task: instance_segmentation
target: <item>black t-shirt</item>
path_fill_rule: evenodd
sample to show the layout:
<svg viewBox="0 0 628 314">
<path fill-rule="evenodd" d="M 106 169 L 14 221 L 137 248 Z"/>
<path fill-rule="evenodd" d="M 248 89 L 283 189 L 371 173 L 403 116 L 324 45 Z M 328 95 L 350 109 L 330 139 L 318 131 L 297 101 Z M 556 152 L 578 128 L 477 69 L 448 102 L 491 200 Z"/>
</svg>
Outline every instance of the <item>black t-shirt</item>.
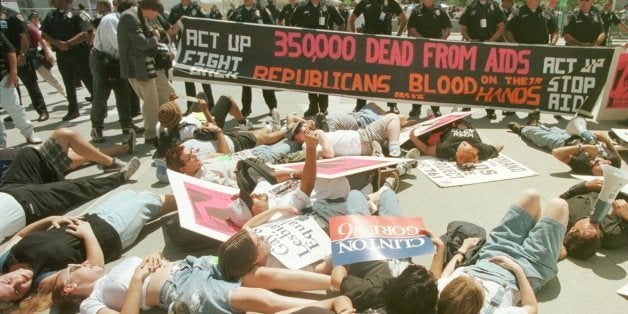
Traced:
<svg viewBox="0 0 628 314">
<path fill-rule="evenodd" d="M 383 294 L 386 283 L 394 278 L 392 274 L 387 261 L 369 261 L 347 265 L 348 271 L 348 276 L 344 278 L 341 284 L 340 289 L 341 294 L 345 295 L 351 299 L 356 310 L 360 312 L 370 308 L 379 308 L 384 306 L 385 302 Z"/>
<path fill-rule="evenodd" d="M 21 44 L 20 39 L 20 35 L 27 32 L 27 27 L 23 17 L 21 14 L 4 6 L 0 6 L 0 33 L 4 33 L 4 34 L 14 48 L 19 49 Z"/>
<path fill-rule="evenodd" d="M 3 266 L 3 272 L 5 272 L 13 265 L 19 263 L 25 263 L 31 266 L 35 275 L 49 271 L 55 271 L 66 267 L 71 263 L 81 263 L 87 259 L 84 241 L 65 232 L 67 227 L 64 226 L 58 229 L 53 228 L 48 230 L 34 232 L 27 235 L 14 246 L 11 249 L 9 257 Z M 83 220 L 89 223 L 104 254 L 105 262 L 109 262 L 119 258 L 122 248 L 119 236 L 115 229 L 100 217 L 88 214 L 83 217 Z"/>
<path fill-rule="evenodd" d="M 478 155 L 480 160 L 484 160 L 495 157 L 499 154 L 494 146 L 482 143 L 482 141 L 477 131 L 468 124 L 464 123 L 460 123 L 447 130 L 442 134 L 439 142 L 436 147 L 436 155 L 438 158 L 450 160 L 455 160 L 457 149 L 461 142 L 465 141 L 479 150 Z"/>
<path fill-rule="evenodd" d="M 0 32 L 0 80 L 4 79 L 4 77 L 8 75 L 10 71 L 9 70 L 8 60 L 7 55 L 10 53 L 15 53 L 15 49 L 8 40 L 3 33 Z"/>
<path fill-rule="evenodd" d="M 423 37 L 428 38 L 440 38 L 444 29 L 453 28 L 449 17 L 444 9 L 435 6 L 428 8 L 421 4 L 413 9 L 408 22 L 408 29 L 413 28 Z"/>
<path fill-rule="evenodd" d="M 365 22 L 363 32 L 369 34 L 383 34 L 390 35 L 392 31 L 392 17 L 400 15 L 403 11 L 398 2 L 393 0 L 389 0 L 387 5 L 384 4 L 385 0 L 364 0 L 357 4 L 352 14 L 358 17 L 364 13 L 364 20 Z"/>
<path fill-rule="evenodd" d="M 534 44 L 549 44 L 549 35 L 558 31 L 556 19 L 549 10 L 545 10 L 540 7 L 533 11 L 525 5 L 518 10 L 514 12 L 507 23 L 507 31 L 511 32 L 517 43 Z"/>
<path fill-rule="evenodd" d="M 490 39 L 497 30 L 497 25 L 501 23 L 505 22 L 505 15 L 496 2 L 489 0 L 483 4 L 476 0 L 467 7 L 461 17 L 460 16 L 459 24 L 467 27 L 469 37 L 474 40 L 479 40 L 484 41 Z"/>
</svg>

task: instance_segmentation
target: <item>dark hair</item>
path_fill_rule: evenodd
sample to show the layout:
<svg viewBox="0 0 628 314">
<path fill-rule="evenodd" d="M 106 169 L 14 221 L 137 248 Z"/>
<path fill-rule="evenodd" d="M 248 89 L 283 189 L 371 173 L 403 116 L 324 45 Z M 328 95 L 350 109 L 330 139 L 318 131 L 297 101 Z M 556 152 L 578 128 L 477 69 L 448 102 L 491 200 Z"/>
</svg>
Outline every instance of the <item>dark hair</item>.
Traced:
<svg viewBox="0 0 628 314">
<path fill-rule="evenodd" d="M 386 307 L 396 314 L 415 313 L 424 313 L 428 314 L 435 313 L 435 307 L 438 297 L 438 291 L 435 278 L 432 273 L 422 266 L 418 265 L 409 265 L 398 277 L 393 279 L 386 284 L 384 292 L 384 296 Z"/>
<path fill-rule="evenodd" d="M 567 251 L 567 255 L 574 258 L 583 260 L 589 258 L 595 254 L 600 248 L 602 244 L 602 237 L 598 233 L 592 234 L 588 236 L 587 235 L 577 231 L 572 231 L 574 232 L 569 232 L 565 235 L 563 243 Z"/>
<path fill-rule="evenodd" d="M 576 154 L 572 155 L 570 162 L 569 160 L 569 165 L 572 170 L 576 173 L 583 174 L 592 174 L 591 167 L 589 159 L 589 154 L 583 151 Z"/>
<path fill-rule="evenodd" d="M 117 7 L 117 11 L 120 13 L 121 13 L 134 6 L 138 4 L 137 3 L 135 0 L 120 0 L 118 3 Z"/>
<path fill-rule="evenodd" d="M 218 265 L 224 279 L 228 281 L 236 281 L 253 269 L 256 260 L 258 256 L 257 247 L 247 229 L 241 229 L 220 246 L 218 254 L 219 261 Z"/>
<path fill-rule="evenodd" d="M 161 4 L 161 0 L 141 0 L 137 3 L 140 9 L 151 10 L 158 11 L 156 12 L 162 13 L 164 12 L 164 8 L 162 2 Z"/>
<path fill-rule="evenodd" d="M 178 145 L 168 150 L 166 153 L 165 159 L 168 169 L 178 172 L 182 172 L 181 171 L 180 169 L 184 166 L 184 162 L 181 159 L 181 155 L 184 149 L 185 149 L 183 145 Z"/>
<path fill-rule="evenodd" d="M 479 313 L 483 306 L 484 300 L 484 290 L 478 286 L 473 277 L 467 276 L 459 276 L 447 284 L 441 292 L 438 302 L 438 314 L 451 314 L 464 313 L 475 314 Z"/>
</svg>

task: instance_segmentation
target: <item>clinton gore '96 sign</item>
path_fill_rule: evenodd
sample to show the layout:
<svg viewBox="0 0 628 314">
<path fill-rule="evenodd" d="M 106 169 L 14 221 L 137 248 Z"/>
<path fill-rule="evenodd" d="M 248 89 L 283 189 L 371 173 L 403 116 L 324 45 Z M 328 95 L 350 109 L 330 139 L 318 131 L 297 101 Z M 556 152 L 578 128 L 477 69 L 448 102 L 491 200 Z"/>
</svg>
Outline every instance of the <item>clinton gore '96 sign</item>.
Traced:
<svg viewBox="0 0 628 314">
<path fill-rule="evenodd" d="M 184 28 L 173 71 L 175 78 L 187 81 L 217 81 L 229 84 L 338 95 L 387 101 L 440 103 L 469 106 L 490 107 L 518 110 L 541 110 L 568 114 L 578 112 L 590 114 L 606 83 L 616 49 L 593 47 L 576 47 L 459 42 L 317 30 L 278 26 L 240 23 L 202 19 L 188 18 L 183 21 Z"/>
<path fill-rule="evenodd" d="M 330 219 L 330 233 L 332 244 L 332 265 L 343 265 L 366 261 L 403 258 L 434 253 L 435 250 L 430 237 L 425 235 L 425 229 L 422 218 L 416 217 L 363 216 L 358 215 L 336 216 Z"/>
</svg>

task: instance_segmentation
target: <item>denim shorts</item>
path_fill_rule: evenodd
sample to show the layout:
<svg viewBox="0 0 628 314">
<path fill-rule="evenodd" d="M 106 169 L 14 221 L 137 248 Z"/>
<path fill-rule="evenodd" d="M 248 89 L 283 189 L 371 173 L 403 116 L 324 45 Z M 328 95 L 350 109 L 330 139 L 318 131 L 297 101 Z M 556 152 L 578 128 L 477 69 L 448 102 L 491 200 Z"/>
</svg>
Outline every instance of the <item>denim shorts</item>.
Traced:
<svg viewBox="0 0 628 314">
<path fill-rule="evenodd" d="M 378 119 L 378 120 L 368 125 L 366 128 L 358 130 L 360 136 L 361 146 L 361 155 L 365 156 L 371 155 L 372 151 L 372 142 L 376 141 L 383 146 L 383 145 L 387 139 L 386 121 L 383 119 Z"/>
<path fill-rule="evenodd" d="M 155 218 L 159 213 L 162 206 L 160 196 L 155 193 L 146 191 L 142 192 L 136 192 L 132 190 L 124 190 L 111 195 L 102 202 L 101 202 L 89 213 L 96 214 L 112 226 L 119 234 L 123 249 L 130 247 L 136 240 L 140 232 L 147 222 Z"/>
<path fill-rule="evenodd" d="M 539 125 L 537 126 L 525 126 L 521 131 L 521 136 L 530 141 L 536 145 L 544 148 L 550 151 L 556 148 L 564 147 L 566 141 L 571 137 L 565 130 L 555 127 L 548 127 L 544 125 Z"/>
<path fill-rule="evenodd" d="M 240 282 L 228 282 L 224 280 L 221 273 L 218 268 L 218 258 L 214 256 L 207 256 L 199 257 L 187 256 L 185 259 L 178 262 L 176 271 L 165 282 L 160 291 L 159 302 L 162 309 L 167 310 L 169 305 L 176 300 L 184 302 L 190 309 L 190 313 L 234 313 L 229 301 L 231 292 L 235 289 L 241 286 Z"/>
<path fill-rule="evenodd" d="M 556 276 L 558 271 L 557 262 L 566 229 L 559 221 L 546 217 L 541 217 L 537 223 L 523 208 L 512 205 L 498 226 L 491 231 L 486 243 L 480 252 L 480 261 L 489 259 L 494 256 L 505 255 L 509 256 L 522 267 L 534 290 L 538 291 L 544 285 Z"/>
</svg>

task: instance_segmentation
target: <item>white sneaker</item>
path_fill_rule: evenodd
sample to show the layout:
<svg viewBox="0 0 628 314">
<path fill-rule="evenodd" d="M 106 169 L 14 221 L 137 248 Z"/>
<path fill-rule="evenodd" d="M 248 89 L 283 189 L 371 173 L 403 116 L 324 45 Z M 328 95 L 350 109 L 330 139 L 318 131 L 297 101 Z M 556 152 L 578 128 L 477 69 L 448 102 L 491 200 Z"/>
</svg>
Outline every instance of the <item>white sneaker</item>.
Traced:
<svg viewBox="0 0 628 314">
<path fill-rule="evenodd" d="M 269 133 L 274 131 L 274 127 L 272 122 L 270 121 L 266 121 L 264 127 L 267 131 Z"/>
<path fill-rule="evenodd" d="M 141 164 L 141 163 L 138 157 L 133 157 L 126 165 L 121 171 L 124 175 L 124 179 L 128 181 L 139 168 Z"/>
<path fill-rule="evenodd" d="M 380 144 L 376 141 L 372 141 L 372 152 L 371 156 L 376 157 L 385 157 L 383 153 L 383 150 Z"/>
<path fill-rule="evenodd" d="M 277 131 L 277 130 L 281 129 L 281 120 L 280 115 L 277 109 L 275 108 L 274 107 L 271 111 L 272 122 L 273 126 L 272 124 L 273 131 Z"/>
<path fill-rule="evenodd" d="M 30 144 L 40 144 L 44 141 L 42 139 L 38 137 L 33 133 L 28 136 L 25 137 L 26 141 Z"/>
<path fill-rule="evenodd" d="M 250 130 L 253 126 L 253 124 L 251 120 L 245 119 L 245 123 L 239 123 L 238 129 L 241 130 L 246 131 Z"/>
<path fill-rule="evenodd" d="M 412 148 L 406 153 L 405 158 L 418 160 L 420 156 L 420 151 L 416 148 Z"/>
</svg>

